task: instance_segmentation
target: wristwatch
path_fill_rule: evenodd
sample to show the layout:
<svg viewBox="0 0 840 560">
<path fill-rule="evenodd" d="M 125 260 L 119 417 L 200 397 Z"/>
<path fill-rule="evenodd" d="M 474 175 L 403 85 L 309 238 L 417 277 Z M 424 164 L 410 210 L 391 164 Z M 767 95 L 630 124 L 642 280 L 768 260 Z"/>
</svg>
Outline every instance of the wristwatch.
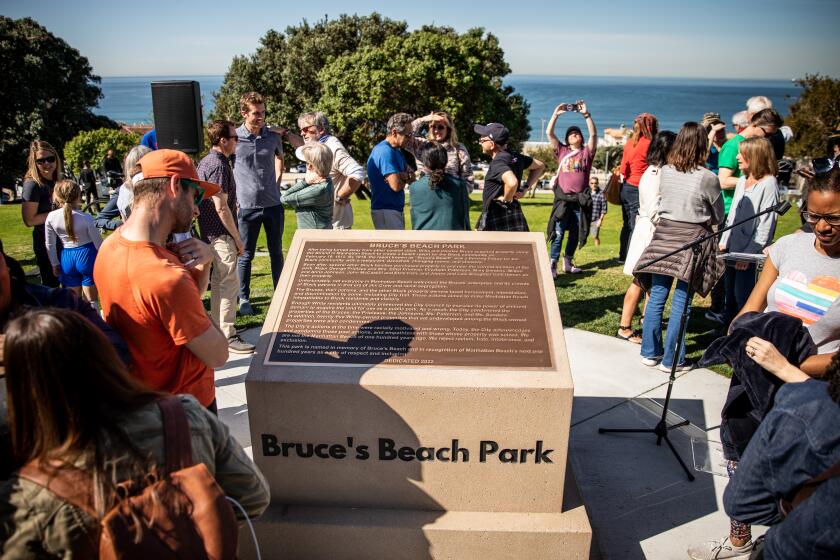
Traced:
<svg viewBox="0 0 840 560">
<path fill-rule="evenodd" d="M 582 116 L 586 119 L 591 117 L 591 114 L 588 112 L 584 113 L 582 113 Z"/>
</svg>

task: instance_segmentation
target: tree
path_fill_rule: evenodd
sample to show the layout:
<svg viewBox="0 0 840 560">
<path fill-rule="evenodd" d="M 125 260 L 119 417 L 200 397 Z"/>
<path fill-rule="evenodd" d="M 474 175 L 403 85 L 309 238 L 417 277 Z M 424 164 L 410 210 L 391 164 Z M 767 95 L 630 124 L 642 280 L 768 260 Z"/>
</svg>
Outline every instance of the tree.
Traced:
<svg viewBox="0 0 840 560">
<path fill-rule="evenodd" d="M 14 20 L 0 15 L 0 65 L 3 69 L 3 78 L 0 82 L 0 154 L 0 169 L 5 176 L 0 178 L 0 182 L 6 182 L 25 171 L 29 144 L 35 139 L 46 140 L 58 149 L 80 130 L 104 127 L 116 127 L 116 123 L 107 118 L 94 115 L 91 111 L 101 97 L 100 78 L 93 74 L 89 61 L 75 49 L 30 18 Z"/>
<path fill-rule="evenodd" d="M 528 137 L 527 103 L 509 87 L 502 86 L 502 78 L 510 72 L 496 37 L 477 28 L 459 35 L 452 28 L 427 26 L 409 33 L 405 22 L 390 20 L 375 13 L 368 16 L 341 16 L 337 19 L 287 28 L 285 34 L 271 30 L 260 40 L 261 45 L 252 56 L 234 58 L 217 95 L 213 118 L 239 119 L 238 99 L 245 91 L 258 91 L 267 96 L 268 122 L 293 127 L 300 112 L 322 110 L 327 114 L 337 133 L 356 157 L 363 160 L 377 140 L 384 136 L 387 119 L 393 113 L 403 111 L 419 116 L 434 110 L 446 110 L 453 115 L 464 144 L 477 156 L 479 150 L 472 132 L 473 123 L 493 121 L 505 123 L 510 129 L 514 148 Z"/>
<path fill-rule="evenodd" d="M 480 153 L 472 128 L 475 123 L 502 122 L 511 130 L 511 147 L 517 149 L 530 133 L 527 103 L 508 86 L 502 86 L 502 78 L 510 71 L 496 37 L 479 29 L 472 29 L 461 35 L 451 29 L 427 26 L 406 36 L 391 36 L 380 46 L 362 48 L 353 53 L 334 59 L 317 74 L 324 92 L 317 106 L 331 117 L 338 129 L 343 131 L 358 157 L 367 155 L 375 143 L 385 135 L 387 119 L 395 112 L 406 112 L 418 117 L 437 109 L 447 111 L 453 118 L 461 140 L 475 157 Z"/>
<path fill-rule="evenodd" d="M 234 58 L 219 91 L 215 95 L 215 107 L 211 118 L 221 118 L 240 121 L 238 100 L 247 91 L 257 91 L 267 97 L 268 122 L 294 126 L 300 113 L 313 110 L 321 94 L 321 86 L 316 75 L 323 66 L 337 57 L 351 53 L 362 47 L 380 45 L 387 37 L 405 35 L 407 24 L 388 19 L 375 13 L 368 16 L 342 15 L 336 20 L 323 19 L 311 26 L 305 19 L 299 26 L 287 26 L 285 34 L 270 29 L 260 40 L 260 45 L 251 57 L 238 56 Z"/>
<path fill-rule="evenodd" d="M 65 160 L 73 168 L 74 172 L 78 173 L 84 161 L 89 161 L 94 169 L 98 168 L 105 156 L 108 149 L 113 149 L 116 157 L 122 161 L 129 150 L 140 142 L 141 136 L 136 133 L 127 133 L 117 129 L 108 129 L 104 128 L 90 131 L 83 131 L 65 144 L 64 149 Z"/>
<path fill-rule="evenodd" d="M 789 109 L 789 115 L 785 120 L 785 124 L 791 127 L 795 134 L 794 138 L 788 145 L 786 154 L 795 157 L 819 157 L 825 155 L 827 141 L 830 135 L 835 134 L 840 127 L 840 80 L 818 75 L 809 75 L 797 81 L 797 85 L 803 88 L 800 98 Z"/>
</svg>

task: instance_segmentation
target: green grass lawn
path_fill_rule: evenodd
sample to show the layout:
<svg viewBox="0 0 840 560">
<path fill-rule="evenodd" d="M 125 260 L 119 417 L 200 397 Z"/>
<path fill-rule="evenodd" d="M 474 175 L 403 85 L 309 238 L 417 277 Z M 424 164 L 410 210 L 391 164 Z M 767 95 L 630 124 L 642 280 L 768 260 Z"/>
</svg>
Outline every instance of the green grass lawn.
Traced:
<svg viewBox="0 0 840 560">
<path fill-rule="evenodd" d="M 624 295 L 631 278 L 623 274 L 622 267 L 617 261 L 621 223 L 621 208 L 611 205 L 601 230 L 601 244 L 598 248 L 590 241 L 576 253 L 576 263 L 584 272 L 576 275 L 560 275 L 555 282 L 563 325 L 612 336 L 617 332 Z M 19 205 L 0 205 L 0 235 L 7 253 L 21 262 L 26 269 L 36 266 L 31 248 L 31 231 L 22 224 Z M 260 313 L 254 317 L 237 317 L 237 326 L 259 327 L 263 322 L 273 293 L 268 256 L 257 256 L 253 265 L 251 302 Z M 708 299 L 695 298 L 687 339 L 687 355 L 691 358 L 698 358 L 713 339 L 713 325 L 702 316 L 710 304 Z M 552 195 L 539 193 L 535 199 L 522 199 L 523 206 L 531 231 L 544 232 L 552 205 Z M 354 200 L 355 229 L 372 229 L 368 201 Z M 791 211 L 780 219 L 776 234 L 777 238 L 795 230 L 799 224 L 798 213 Z M 283 243 L 284 253 L 288 251 L 296 226 L 296 219 L 293 210 L 287 210 Z M 480 192 L 472 195 L 471 224 L 475 224 L 480 212 Z M 267 251 L 264 231 L 258 240 L 258 251 Z M 209 309 L 209 296 L 204 303 Z M 634 325 L 639 325 L 637 316 Z M 409 219 L 408 208 L 405 216 Z M 726 373 L 726 368 L 718 370 Z"/>
</svg>

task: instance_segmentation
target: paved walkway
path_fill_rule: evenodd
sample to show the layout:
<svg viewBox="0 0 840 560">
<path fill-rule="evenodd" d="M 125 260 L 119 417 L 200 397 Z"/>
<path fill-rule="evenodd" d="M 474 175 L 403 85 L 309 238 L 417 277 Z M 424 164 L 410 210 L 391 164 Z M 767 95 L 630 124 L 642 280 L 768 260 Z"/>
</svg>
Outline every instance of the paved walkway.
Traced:
<svg viewBox="0 0 840 560">
<path fill-rule="evenodd" d="M 727 478 L 693 470 L 691 437 L 706 437 L 706 429 L 718 425 L 729 380 L 704 368 L 683 374 L 677 379 L 673 393 L 669 421 L 690 420 L 691 425 L 671 431 L 672 442 L 697 478 L 690 482 L 665 444 L 656 447 L 654 434 L 598 434 L 598 427 L 653 427 L 661 414 L 668 374 L 641 365 L 637 346 L 618 339 L 574 329 L 566 329 L 564 333 L 575 384 L 575 393 L 569 455 L 595 534 L 595 539 L 602 559 L 686 559 L 685 549 L 690 544 L 727 535 L 728 520 L 722 510 L 721 499 Z M 251 446 L 244 381 L 251 358 L 232 355 L 226 366 L 216 373 L 217 398 L 220 416 L 240 443 L 247 448 Z M 256 328 L 241 335 L 254 344 L 259 334 Z M 718 440 L 718 430 L 711 430 L 709 439 Z"/>
</svg>

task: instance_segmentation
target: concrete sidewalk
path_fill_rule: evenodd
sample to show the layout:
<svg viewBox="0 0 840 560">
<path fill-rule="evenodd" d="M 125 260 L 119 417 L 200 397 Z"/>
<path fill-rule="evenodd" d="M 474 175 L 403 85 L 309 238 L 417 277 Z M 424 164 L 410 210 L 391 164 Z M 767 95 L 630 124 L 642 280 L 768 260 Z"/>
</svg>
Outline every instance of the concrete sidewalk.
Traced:
<svg viewBox="0 0 840 560">
<path fill-rule="evenodd" d="M 660 417 L 666 389 L 668 374 L 641 365 L 637 346 L 618 339 L 575 329 L 564 329 L 575 387 L 569 457 L 594 531 L 595 547 L 604 559 L 685 559 L 687 546 L 700 541 L 723 538 L 728 532 L 729 524 L 720 502 L 727 478 L 693 470 L 691 436 L 719 440 L 718 430 L 704 431 L 720 423 L 720 414 L 730 380 L 706 369 L 699 369 L 683 374 L 677 379 L 672 397 L 669 424 L 686 418 L 692 424 L 670 431 L 672 443 L 697 479 L 690 482 L 665 443 L 657 447 L 654 434 L 598 434 L 598 427 L 623 428 L 654 427 Z M 244 382 L 251 357 L 232 355 L 226 366 L 216 372 L 217 402 L 221 419 L 230 427 L 232 435 L 250 451 L 251 442 Z M 256 343 L 259 333 L 256 328 L 241 334 L 249 342 Z"/>
</svg>

